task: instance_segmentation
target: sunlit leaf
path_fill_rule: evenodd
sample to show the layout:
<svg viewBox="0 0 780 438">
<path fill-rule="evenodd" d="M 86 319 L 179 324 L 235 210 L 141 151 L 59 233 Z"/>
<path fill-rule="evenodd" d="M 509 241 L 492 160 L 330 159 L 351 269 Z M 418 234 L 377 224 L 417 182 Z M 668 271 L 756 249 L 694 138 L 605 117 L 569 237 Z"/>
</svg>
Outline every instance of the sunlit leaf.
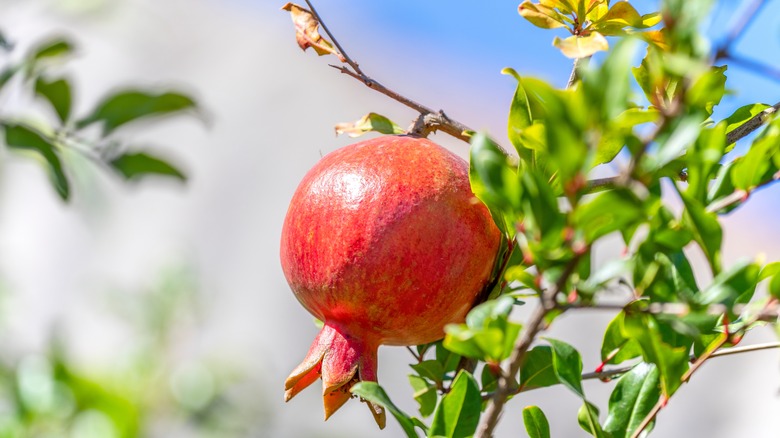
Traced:
<svg viewBox="0 0 780 438">
<path fill-rule="evenodd" d="M 525 428 L 530 438 L 550 438 L 550 428 L 548 420 L 542 410 L 536 406 L 526 406 L 522 412 Z"/>
<path fill-rule="evenodd" d="M 31 50 L 30 58 L 35 61 L 62 56 L 72 53 L 74 49 L 73 45 L 67 39 L 55 39 L 41 44 Z"/>
<path fill-rule="evenodd" d="M 609 45 L 605 37 L 598 32 L 595 31 L 586 36 L 581 36 L 573 35 L 563 39 L 555 37 L 553 41 L 553 46 L 557 47 L 567 58 L 584 58 L 592 55 L 597 52 L 609 50 Z"/>
<path fill-rule="evenodd" d="M 712 66 L 706 73 L 702 74 L 686 92 L 686 103 L 692 108 L 700 108 L 704 109 L 707 115 L 712 114 L 713 107 L 720 102 L 725 93 L 726 75 L 727 66 Z"/>
<path fill-rule="evenodd" d="M 193 99 L 183 94 L 172 92 L 157 93 L 144 90 L 125 90 L 113 94 L 107 97 L 95 108 L 91 114 L 76 122 L 77 129 L 81 129 L 94 123 L 102 123 L 102 130 L 104 136 L 109 134 L 122 125 L 144 118 L 164 116 L 183 111 L 197 109 L 197 104 Z"/>
<path fill-rule="evenodd" d="M 335 126 L 336 135 L 345 134 L 353 138 L 358 137 L 369 132 L 378 132 L 384 134 L 402 134 L 404 130 L 386 117 L 372 112 L 354 122 L 340 123 Z"/>
<path fill-rule="evenodd" d="M 658 13 L 649 14 L 642 16 L 636 10 L 628 1 L 618 1 L 611 6 L 606 14 L 599 19 L 594 25 L 595 29 L 600 31 L 604 28 L 608 29 L 613 28 L 617 28 L 621 29 L 627 27 L 631 27 L 640 29 L 654 26 L 661 21 L 661 15 Z"/>
<path fill-rule="evenodd" d="M 524 18 L 536 26 L 547 29 L 557 28 L 566 26 L 566 21 L 564 17 L 554 9 L 542 4 L 534 4 L 529 0 L 525 0 L 518 7 L 519 14 Z"/>
<path fill-rule="evenodd" d="M 296 40 L 300 48 L 305 51 L 309 47 L 313 48 L 318 55 L 334 54 L 343 62 L 347 61 L 336 49 L 333 44 L 325 39 L 320 35 L 318 30 L 320 23 L 309 10 L 292 3 L 287 3 L 280 9 L 290 12 L 292 20 L 294 24 L 296 33 Z"/>
</svg>

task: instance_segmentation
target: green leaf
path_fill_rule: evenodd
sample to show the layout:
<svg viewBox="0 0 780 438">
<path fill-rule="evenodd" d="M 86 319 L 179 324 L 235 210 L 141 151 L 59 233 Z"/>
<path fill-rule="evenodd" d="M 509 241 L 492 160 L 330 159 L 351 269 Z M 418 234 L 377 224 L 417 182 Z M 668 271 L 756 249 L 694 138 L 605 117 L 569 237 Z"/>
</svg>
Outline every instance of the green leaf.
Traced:
<svg viewBox="0 0 780 438">
<path fill-rule="evenodd" d="M 656 167 L 661 168 L 681 157 L 689 145 L 697 139 L 702 129 L 701 118 L 698 114 L 681 118 L 679 122 L 668 138 L 660 146 L 656 159 Z"/>
<path fill-rule="evenodd" d="M 635 226 L 645 221 L 646 217 L 642 202 L 633 191 L 622 188 L 597 193 L 587 201 L 579 204 L 574 212 L 573 219 L 576 227 L 584 233 L 586 242 L 591 243 L 610 233 Z"/>
<path fill-rule="evenodd" d="M 438 398 L 438 394 L 436 386 L 419 376 L 409 375 L 409 380 L 414 392 L 413 397 L 419 405 L 419 411 L 422 416 L 426 417 L 432 414 L 435 408 Z"/>
<path fill-rule="evenodd" d="M 403 129 L 388 118 L 373 112 L 371 112 L 355 122 L 347 123 L 340 123 L 335 126 L 336 135 L 345 134 L 352 138 L 358 137 L 369 132 L 377 132 L 390 135 L 395 134 L 400 134 L 405 133 Z"/>
<path fill-rule="evenodd" d="M 513 308 L 515 302 L 514 298 L 507 296 L 503 296 L 494 300 L 490 300 L 475 307 L 469 312 L 466 318 L 466 323 L 469 327 L 474 329 L 483 328 L 489 326 L 493 320 L 506 320 Z"/>
<path fill-rule="evenodd" d="M 766 279 L 776 275 L 776 274 L 780 273 L 780 262 L 773 262 L 766 265 L 761 269 L 758 281 L 762 281 Z"/>
<path fill-rule="evenodd" d="M 439 361 L 431 359 L 432 360 L 426 360 L 416 364 L 411 364 L 410 367 L 416 371 L 419 376 L 430 380 L 433 382 L 438 383 L 442 381 L 445 373 L 444 365 Z"/>
<path fill-rule="evenodd" d="M 640 42 L 635 39 L 626 39 L 619 42 L 599 67 L 595 68 L 588 64 L 586 68 L 582 69 L 582 85 L 588 102 L 599 115 L 599 119 L 607 124 L 617 119 L 629 107 L 629 99 L 630 87 L 629 72 Z"/>
<path fill-rule="evenodd" d="M 548 420 L 542 410 L 536 406 L 526 406 L 522 412 L 525 428 L 530 438 L 550 438 L 550 429 Z"/>
<path fill-rule="evenodd" d="M 654 364 L 640 363 L 619 379 L 610 397 L 608 414 L 604 424 L 604 431 L 610 434 L 611 438 L 625 438 L 631 436 L 658 401 L 661 395 L 660 379 L 658 369 Z"/>
<path fill-rule="evenodd" d="M 506 295 L 497 299 L 488 301 L 479 305 L 470 311 L 466 319 L 466 325 L 451 324 L 445 327 L 446 336 L 444 342 L 445 347 L 462 355 L 478 359 L 497 361 L 503 360 L 510 355 L 521 326 L 508 321 L 508 316 L 512 309 L 515 302 L 514 298 Z"/>
<path fill-rule="evenodd" d="M 747 302 L 753 294 L 760 277 L 760 268 L 757 264 L 744 260 L 736 263 L 727 270 L 721 272 L 713 278 L 712 283 L 705 289 L 695 296 L 697 303 L 703 306 L 714 304 L 723 304 L 729 307 L 733 306 L 736 302 Z"/>
<path fill-rule="evenodd" d="M 414 423 L 412 419 L 395 405 L 392 402 L 384 389 L 375 382 L 367 381 L 362 381 L 355 384 L 350 388 L 350 392 L 371 403 L 381 406 L 390 411 L 399 423 L 406 434 L 407 438 L 418 438 L 418 435 L 414 428 Z"/>
<path fill-rule="evenodd" d="M 552 348 L 548 346 L 536 346 L 527 353 L 520 370 L 520 385 L 523 390 L 552 386 L 560 383 L 553 367 L 553 357 Z"/>
<path fill-rule="evenodd" d="M 155 93 L 143 90 L 124 90 L 116 93 L 106 98 L 95 108 L 91 114 L 76 123 L 76 127 L 80 129 L 97 122 L 102 123 L 104 137 L 122 125 L 142 118 L 157 117 L 187 110 L 196 109 L 197 105 L 194 100 L 183 94 L 172 92 Z"/>
<path fill-rule="evenodd" d="M 445 348 L 442 341 L 437 341 L 435 344 L 435 351 L 436 361 L 442 364 L 445 373 L 451 372 L 456 370 L 462 358 L 459 354 L 453 352 Z"/>
<path fill-rule="evenodd" d="M 714 106 L 719 104 L 725 92 L 726 77 L 725 73 L 727 66 L 713 66 L 705 73 L 701 75 L 687 91 L 686 96 L 686 103 L 693 108 L 702 108 L 707 115 L 711 115 Z"/>
<path fill-rule="evenodd" d="M 735 161 L 731 174 L 731 180 L 735 188 L 749 192 L 766 181 L 771 179 L 776 169 L 772 167 L 772 157 L 777 156 L 780 151 L 780 119 L 776 119 L 759 138 L 755 140 L 746 154 Z"/>
<path fill-rule="evenodd" d="M 601 350 L 601 360 L 605 363 L 618 364 L 631 359 L 641 356 L 642 352 L 641 346 L 637 342 L 625 335 L 623 326 L 625 318 L 625 311 L 620 311 L 610 322 L 604 334 Z"/>
<path fill-rule="evenodd" d="M 470 180 L 472 189 L 475 195 L 490 208 L 494 208 L 511 215 L 513 211 L 517 209 L 520 201 L 520 188 L 516 168 L 510 163 L 508 158 L 488 136 L 483 133 L 478 133 L 471 138 L 470 159 Z"/>
<path fill-rule="evenodd" d="M 186 176 L 178 169 L 166 161 L 162 159 L 143 152 L 129 152 L 118 156 L 109 162 L 110 166 L 119 172 L 125 178 L 129 180 L 135 180 L 150 175 L 158 175 L 172 177 L 186 182 Z"/>
<path fill-rule="evenodd" d="M 593 436 L 599 438 L 607 438 L 607 436 L 604 432 L 599 422 L 599 411 L 596 406 L 586 400 L 585 399 L 583 404 L 578 411 L 578 422 L 581 428 Z"/>
<path fill-rule="evenodd" d="M 775 298 L 780 298 L 780 273 L 773 275 L 770 281 L 768 287 L 768 291 L 771 296 Z"/>
<path fill-rule="evenodd" d="M 553 46 L 561 50 L 564 56 L 572 59 L 583 58 L 591 56 L 597 52 L 601 51 L 605 51 L 609 49 L 608 41 L 600 32 L 592 31 L 588 36 L 581 36 L 573 35 L 563 39 L 556 37 L 553 40 Z"/>
<path fill-rule="evenodd" d="M 688 188 L 687 193 L 692 197 L 702 203 L 706 203 L 709 184 L 718 169 L 718 165 L 722 158 L 725 152 L 726 140 L 726 123 L 720 123 L 712 129 L 706 129 L 701 131 L 698 138 L 688 150 L 687 154 L 688 168 Z"/>
<path fill-rule="evenodd" d="M 35 92 L 47 100 L 51 104 L 62 123 L 67 121 L 71 111 L 71 88 L 69 83 L 65 78 L 61 79 L 50 81 L 40 77 L 36 80 L 35 87 Z"/>
<path fill-rule="evenodd" d="M 429 436 L 444 437 L 451 438 L 472 436 L 476 430 L 481 412 L 482 400 L 478 384 L 471 374 L 462 369 L 457 375 L 453 382 L 449 392 L 444 396 L 434 412 L 433 422 L 429 431 Z"/>
<path fill-rule="evenodd" d="M 642 348 L 644 361 L 655 364 L 658 368 L 663 394 L 668 398 L 681 386 L 681 378 L 687 371 L 689 367 L 689 353 L 691 341 L 687 341 L 684 345 L 673 345 L 669 343 L 673 341 L 671 334 L 665 334 L 659 323 L 652 315 L 632 313 L 626 316 L 624 323 L 624 327 L 626 334 L 637 342 Z"/>
<path fill-rule="evenodd" d="M 486 352 L 483 351 L 480 345 L 475 338 L 475 331 L 463 324 L 448 324 L 445 328 L 445 337 L 443 341 L 443 346 L 447 349 L 457 354 L 471 358 L 482 360 L 486 360 Z M 493 339 L 494 343 L 497 343 L 497 340 Z M 484 341 L 484 335 L 482 340 Z"/>
<path fill-rule="evenodd" d="M 579 352 L 572 346 L 562 341 L 550 338 L 544 338 L 552 346 L 552 359 L 553 369 L 560 382 L 584 399 L 584 394 L 582 386 L 582 362 Z"/>
<path fill-rule="evenodd" d="M 47 165 L 47 172 L 52 185 L 60 197 L 66 201 L 69 199 L 70 191 L 70 186 L 69 181 L 64 171 L 56 146 L 41 134 L 29 128 L 22 125 L 4 124 L 5 134 L 5 142 L 8 147 L 13 149 L 34 151 L 39 154 L 45 161 Z"/>
<path fill-rule="evenodd" d="M 693 232 L 694 238 L 706 255 L 713 273 L 716 274 L 720 272 L 721 266 L 721 262 L 720 258 L 723 234 L 722 229 L 715 213 L 707 212 L 703 205 L 697 200 L 684 193 L 680 193 L 686 208 L 683 217 L 683 223 L 689 230 Z"/>
<path fill-rule="evenodd" d="M 34 48 L 31 52 L 30 58 L 34 61 L 42 60 L 42 59 L 58 57 L 70 54 L 74 48 L 70 42 L 64 39 L 54 39 L 54 40 L 46 42 Z"/>
<path fill-rule="evenodd" d="M 535 118 L 534 106 L 533 101 L 528 95 L 523 85 L 523 80 L 519 74 L 514 70 L 510 68 L 506 68 L 502 70 L 502 74 L 512 75 L 517 81 L 517 85 L 510 108 L 508 119 L 508 137 L 522 160 L 528 163 L 532 162 L 532 154 L 533 148 L 524 140 L 523 132 L 532 125 Z"/>
</svg>

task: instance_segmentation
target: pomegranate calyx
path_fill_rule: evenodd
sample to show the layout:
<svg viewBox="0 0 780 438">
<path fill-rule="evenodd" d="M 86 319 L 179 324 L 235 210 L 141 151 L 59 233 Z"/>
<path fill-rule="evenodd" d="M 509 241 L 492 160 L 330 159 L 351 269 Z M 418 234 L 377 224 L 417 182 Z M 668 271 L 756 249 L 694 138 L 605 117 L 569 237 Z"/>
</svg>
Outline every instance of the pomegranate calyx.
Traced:
<svg viewBox="0 0 780 438">
<path fill-rule="evenodd" d="M 326 420 L 353 396 L 349 390 L 357 381 L 376 381 L 376 345 L 368 345 L 362 341 L 347 334 L 335 325 L 326 322 L 312 344 L 304 360 L 293 371 L 285 382 L 285 401 L 288 401 L 319 378 L 323 380 L 323 405 Z M 367 403 L 378 426 L 384 429 L 386 422 L 385 412 L 382 407 L 364 400 Z"/>
</svg>

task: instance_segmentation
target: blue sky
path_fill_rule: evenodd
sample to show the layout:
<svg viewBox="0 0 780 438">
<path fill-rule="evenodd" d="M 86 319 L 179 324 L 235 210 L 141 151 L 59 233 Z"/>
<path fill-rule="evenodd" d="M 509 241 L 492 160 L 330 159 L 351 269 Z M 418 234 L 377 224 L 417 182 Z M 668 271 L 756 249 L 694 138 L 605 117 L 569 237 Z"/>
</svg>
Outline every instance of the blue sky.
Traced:
<svg viewBox="0 0 780 438">
<path fill-rule="evenodd" d="M 554 35 L 565 36 L 565 30 L 550 31 L 536 28 L 521 18 L 517 12 L 518 0 L 494 0 L 487 2 L 416 1 L 410 0 L 355 2 L 332 0 L 314 3 L 348 51 L 375 76 L 393 77 L 394 70 L 386 64 L 403 64 L 401 71 L 411 65 L 421 65 L 420 71 L 408 73 L 424 77 L 435 76 L 435 82 L 453 84 L 452 89 L 470 93 L 478 89 L 492 100 L 506 95 L 513 85 L 511 80 L 500 78 L 499 71 L 510 65 L 524 75 L 540 76 L 558 85 L 565 84 L 571 62 L 550 46 Z M 770 0 L 734 47 L 739 54 L 771 64 L 780 55 L 780 2 Z M 760 101 L 772 104 L 780 99 L 780 82 L 733 65 L 728 72 L 730 86 L 738 93 L 728 97 L 717 114 L 724 116 L 733 109 L 743 104 Z M 751 1 L 717 1 L 713 14 L 702 29 L 716 42 L 722 39 L 734 21 Z M 632 2 L 641 13 L 652 12 L 657 6 L 657 1 L 639 0 Z"/>
</svg>

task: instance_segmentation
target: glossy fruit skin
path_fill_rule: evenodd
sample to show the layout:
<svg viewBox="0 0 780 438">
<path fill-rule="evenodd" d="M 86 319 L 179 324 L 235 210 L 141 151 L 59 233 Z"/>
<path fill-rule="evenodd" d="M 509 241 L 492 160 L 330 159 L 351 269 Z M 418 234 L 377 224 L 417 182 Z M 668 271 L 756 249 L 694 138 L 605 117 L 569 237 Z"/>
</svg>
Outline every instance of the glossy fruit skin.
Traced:
<svg viewBox="0 0 780 438">
<path fill-rule="evenodd" d="M 306 358 L 287 380 L 287 399 L 322 375 L 327 417 L 349 398 L 348 389 L 354 379 L 376 380 L 376 350 L 379 345 L 417 345 L 441 339 L 445 324 L 461 322 L 490 280 L 501 238 L 486 207 L 477 200 L 470 189 L 467 163 L 456 155 L 428 140 L 409 136 L 386 136 L 353 144 L 327 155 L 307 173 L 293 196 L 282 230 L 281 257 L 283 271 L 296 297 L 307 310 L 326 324 Z M 343 394 L 329 406 L 328 396 L 340 389 Z"/>
</svg>

